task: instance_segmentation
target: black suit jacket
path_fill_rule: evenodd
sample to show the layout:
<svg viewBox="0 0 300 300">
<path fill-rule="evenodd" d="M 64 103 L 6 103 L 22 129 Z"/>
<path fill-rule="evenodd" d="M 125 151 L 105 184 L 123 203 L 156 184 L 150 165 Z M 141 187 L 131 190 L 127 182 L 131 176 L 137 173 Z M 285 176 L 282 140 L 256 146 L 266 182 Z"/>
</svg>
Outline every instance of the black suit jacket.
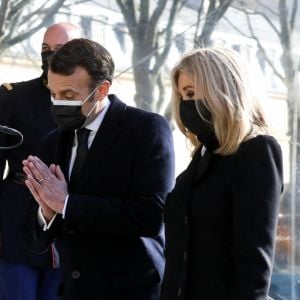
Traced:
<svg viewBox="0 0 300 300">
<path fill-rule="evenodd" d="M 23 240 L 21 237 L 21 228 L 24 213 L 32 200 L 31 195 L 26 187 L 15 182 L 8 176 L 4 181 L 2 179 L 6 161 L 7 161 L 11 173 L 18 172 L 22 172 L 22 160 L 26 159 L 29 154 L 37 154 L 39 144 L 43 136 L 55 128 L 54 122 L 52 120 L 50 106 L 50 94 L 41 77 L 32 80 L 11 84 L 12 89 L 8 89 L 3 86 L 0 87 L 0 124 L 15 128 L 21 132 L 24 137 L 23 144 L 15 149 L 4 151 L 0 149 L 0 229 L 1 241 L 0 254 L 2 258 L 12 263 L 19 263 L 32 266 L 51 266 L 50 252 L 39 255 L 35 254 L 24 246 Z M 0 146 L 12 145 L 16 143 L 15 137 L 0 133 Z"/>
<path fill-rule="evenodd" d="M 280 196 L 283 184 L 282 177 L 282 160 L 280 146 L 271 136 L 258 136 L 243 143 L 235 154 L 227 156 L 216 155 L 206 152 L 202 158 L 198 150 L 189 166 L 177 179 L 175 187 L 168 198 L 166 208 L 166 267 L 162 290 L 161 300 L 172 300 L 176 299 L 193 300 L 197 299 L 214 300 L 218 299 L 227 300 L 266 300 L 269 287 L 274 251 L 275 236 Z"/>
<path fill-rule="evenodd" d="M 92 299 L 97 292 L 105 299 L 140 299 L 140 297 L 128 294 L 128 290 L 156 287 L 160 284 L 164 268 L 164 237 L 162 223 L 162 215 L 166 195 L 172 189 L 174 172 L 172 135 L 167 121 L 158 115 L 127 106 L 113 95 L 109 95 L 111 104 L 91 146 L 87 159 L 82 171 L 82 179 L 80 184 L 71 190 L 64 220 L 58 215 L 49 231 L 43 232 L 36 222 L 36 209 L 31 216 L 32 225 L 25 230 L 27 243 L 34 249 L 42 251 L 55 239 L 59 250 L 64 277 L 65 299 Z M 46 139 L 41 157 L 47 162 L 59 164 L 67 177 L 73 133 L 55 129 Z"/>
</svg>

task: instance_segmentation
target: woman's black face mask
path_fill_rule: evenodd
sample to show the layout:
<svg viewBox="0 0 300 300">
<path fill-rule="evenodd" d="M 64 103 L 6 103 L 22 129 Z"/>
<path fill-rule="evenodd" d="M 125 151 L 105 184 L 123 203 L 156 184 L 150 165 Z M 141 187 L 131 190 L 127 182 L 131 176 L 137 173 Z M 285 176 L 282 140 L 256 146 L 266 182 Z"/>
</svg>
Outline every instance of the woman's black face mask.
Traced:
<svg viewBox="0 0 300 300">
<path fill-rule="evenodd" d="M 204 100 L 181 100 L 179 110 L 181 120 L 184 126 L 192 133 L 196 135 L 198 139 L 208 150 L 213 151 L 218 148 L 219 144 L 216 136 L 214 130 L 212 122 L 212 115 L 210 111 L 206 107 L 203 102 Z M 197 108 L 195 102 L 197 101 Z"/>
</svg>

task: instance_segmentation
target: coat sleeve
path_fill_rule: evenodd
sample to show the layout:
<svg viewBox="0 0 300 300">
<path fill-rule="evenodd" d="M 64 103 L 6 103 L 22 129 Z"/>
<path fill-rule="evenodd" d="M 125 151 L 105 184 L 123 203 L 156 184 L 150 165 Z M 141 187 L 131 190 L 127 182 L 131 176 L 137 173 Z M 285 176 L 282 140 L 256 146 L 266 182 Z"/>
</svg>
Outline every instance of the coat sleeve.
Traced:
<svg viewBox="0 0 300 300">
<path fill-rule="evenodd" d="M 56 238 L 61 228 L 62 222 L 61 215 L 57 215 L 50 229 L 51 230 L 44 231 L 38 222 L 38 204 L 33 200 L 25 213 L 25 217 L 23 222 L 22 231 L 24 245 L 32 252 L 36 254 L 41 254 L 47 252 Z"/>
<path fill-rule="evenodd" d="M 230 299 L 235 300 L 265 300 L 267 297 L 272 269 L 274 253 L 276 230 L 280 199 L 283 185 L 282 172 L 282 156 L 280 146 L 272 137 L 260 136 L 245 143 L 237 156 L 237 171 L 234 178 L 232 187 L 234 196 L 233 213 L 233 223 L 234 237 L 233 250 L 235 269 L 235 274 L 234 283 Z"/>
<path fill-rule="evenodd" d="M 131 166 L 132 174 L 131 186 L 127 188 L 132 191 L 123 197 L 105 196 L 107 197 L 98 197 L 86 195 L 70 194 L 65 216 L 65 224 L 80 231 L 86 231 L 150 237 L 156 236 L 162 228 L 163 210 L 166 196 L 173 186 L 174 182 L 174 159 L 172 135 L 169 125 L 165 119 L 160 116 L 152 114 L 150 118 L 145 118 L 144 122 L 139 126 L 143 126 L 137 144 L 133 166 Z M 119 149 L 121 156 L 123 149 Z"/>
</svg>

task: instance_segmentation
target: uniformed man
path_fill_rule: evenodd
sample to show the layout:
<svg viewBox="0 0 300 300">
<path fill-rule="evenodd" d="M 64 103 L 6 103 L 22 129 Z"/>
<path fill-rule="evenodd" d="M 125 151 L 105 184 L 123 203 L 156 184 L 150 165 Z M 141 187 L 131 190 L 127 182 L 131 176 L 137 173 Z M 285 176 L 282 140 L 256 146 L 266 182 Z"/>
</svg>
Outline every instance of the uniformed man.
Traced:
<svg viewBox="0 0 300 300">
<path fill-rule="evenodd" d="M 7 151 L 0 151 L 0 230 L 1 236 L 0 259 L 0 300 L 50 300 L 57 299 L 57 290 L 59 283 L 59 270 L 53 266 L 53 247 L 44 253 L 36 254 L 32 253 L 24 244 L 21 235 L 22 216 L 31 199 L 27 189 L 24 185 L 24 174 L 22 170 L 22 162 L 29 154 L 36 153 L 41 138 L 55 127 L 51 117 L 50 104 L 50 93 L 47 87 L 47 77 L 48 65 L 47 58 L 57 49 L 71 39 L 80 37 L 80 31 L 78 27 L 70 23 L 63 23 L 52 24 L 45 32 L 42 45 L 42 64 L 43 74 L 38 78 L 18 83 L 4 84 L 0 87 L 0 124 L 13 127 L 21 132 L 24 137 L 23 144 L 18 148 Z M 0 139 L 1 145 L 12 144 L 10 140 L 13 136 L 1 135 Z M 4 174 L 6 162 L 8 166 L 8 174 Z"/>
</svg>

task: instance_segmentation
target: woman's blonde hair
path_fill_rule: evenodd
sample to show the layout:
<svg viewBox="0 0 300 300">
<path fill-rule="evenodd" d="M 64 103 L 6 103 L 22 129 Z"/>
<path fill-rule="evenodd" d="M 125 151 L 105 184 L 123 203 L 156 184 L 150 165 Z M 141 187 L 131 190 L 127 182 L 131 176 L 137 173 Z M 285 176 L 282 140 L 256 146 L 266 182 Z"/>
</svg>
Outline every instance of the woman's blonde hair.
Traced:
<svg viewBox="0 0 300 300">
<path fill-rule="evenodd" d="M 220 146 L 214 152 L 223 155 L 228 155 L 234 153 L 238 148 L 241 142 L 255 135 L 267 132 L 267 123 L 261 106 L 252 92 L 252 87 L 249 80 L 248 72 L 239 55 L 233 50 L 222 48 L 201 48 L 193 51 L 183 56 L 173 69 L 171 74 L 173 111 L 176 122 L 180 129 L 191 141 L 194 146 L 198 147 L 200 144 L 196 137 L 186 129 L 180 118 L 179 111 L 181 96 L 178 90 L 178 79 L 180 72 L 184 72 L 193 80 L 195 88 L 195 100 L 199 99 L 199 94 L 207 109 L 211 112 L 213 125 Z"/>
</svg>

